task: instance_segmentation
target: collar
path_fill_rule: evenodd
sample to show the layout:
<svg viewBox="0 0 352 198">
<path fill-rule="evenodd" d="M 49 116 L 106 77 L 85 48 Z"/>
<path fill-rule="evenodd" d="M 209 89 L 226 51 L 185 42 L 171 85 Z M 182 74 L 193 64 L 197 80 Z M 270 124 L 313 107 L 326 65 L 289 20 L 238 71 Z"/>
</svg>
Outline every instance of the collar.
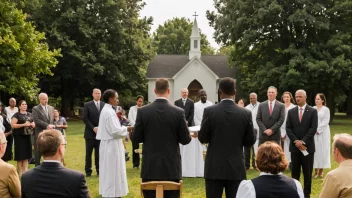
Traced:
<svg viewBox="0 0 352 198">
<path fill-rule="evenodd" d="M 303 108 L 303 111 L 305 111 L 307 104 L 307 102 L 304 106 L 300 107 L 300 106 L 297 105 L 298 109 L 299 110 L 301 109 L 299 108 Z"/>
<path fill-rule="evenodd" d="M 56 160 L 43 160 L 43 162 L 57 163 L 61 164 L 61 162 Z"/>
<path fill-rule="evenodd" d="M 183 99 L 185 98 L 180 98 L 183 100 L 181 101 L 185 101 L 189 98 Z"/>
<path fill-rule="evenodd" d="M 260 176 L 265 175 L 282 175 L 282 173 L 281 172 L 277 174 L 268 173 L 264 172 L 262 172 L 261 171 Z"/>
<path fill-rule="evenodd" d="M 156 99 L 161 99 L 168 100 L 166 97 L 156 97 Z"/>
<path fill-rule="evenodd" d="M 227 100 L 235 102 L 234 101 L 232 98 L 225 98 L 220 101 L 221 102 Z"/>
<path fill-rule="evenodd" d="M 100 100 L 98 101 L 93 100 L 94 103 L 100 103 Z"/>
<path fill-rule="evenodd" d="M 273 105 L 275 102 L 276 104 L 276 99 L 275 99 L 272 101 L 268 100 L 269 105 L 270 103 L 271 101 Z"/>
<path fill-rule="evenodd" d="M 48 105 L 44 106 L 40 104 L 43 109 L 45 109 L 47 106 Z"/>
<path fill-rule="evenodd" d="M 343 161 L 339 164 L 339 167 L 344 166 L 352 166 L 352 159 L 347 159 Z"/>
</svg>

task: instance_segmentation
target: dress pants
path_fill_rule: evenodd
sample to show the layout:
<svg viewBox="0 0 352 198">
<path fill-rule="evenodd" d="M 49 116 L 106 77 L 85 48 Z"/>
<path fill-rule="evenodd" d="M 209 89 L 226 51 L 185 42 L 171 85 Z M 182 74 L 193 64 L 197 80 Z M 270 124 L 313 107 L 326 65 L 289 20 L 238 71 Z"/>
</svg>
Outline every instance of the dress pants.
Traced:
<svg viewBox="0 0 352 198">
<path fill-rule="evenodd" d="M 254 148 L 253 146 L 251 147 L 244 147 L 245 164 L 246 169 L 249 169 L 250 167 L 251 152 L 252 150 L 252 166 L 255 170 L 256 167 L 255 162 L 255 157 Z"/>
<path fill-rule="evenodd" d="M 132 157 L 133 167 L 139 167 L 140 163 L 140 154 L 138 153 L 133 152 L 137 149 L 139 149 L 139 143 L 135 141 L 132 141 Z"/>
<path fill-rule="evenodd" d="M 99 176 L 99 154 L 100 140 L 92 139 L 85 139 L 86 148 L 85 165 L 85 171 L 87 175 L 91 175 L 92 171 L 92 154 L 94 148 L 95 157 L 95 161 L 96 171 Z"/>
<path fill-rule="evenodd" d="M 176 190 L 177 191 L 164 191 L 164 198 L 179 198 L 180 196 L 180 191 Z M 156 196 L 156 191 L 150 190 L 144 190 L 143 192 L 144 198 L 155 198 Z M 157 181 L 165 181 L 178 182 L 181 180 L 168 180 L 162 179 L 164 180 L 156 179 L 143 179 L 142 177 L 142 182 Z"/>
<path fill-rule="evenodd" d="M 310 197 L 311 191 L 312 176 L 313 168 L 314 157 L 314 153 L 311 153 L 306 156 L 305 156 L 300 152 L 291 152 L 291 159 L 292 167 L 291 174 L 292 178 L 293 178 L 299 181 L 300 178 L 301 168 L 302 167 L 304 179 L 304 194 L 305 198 Z"/>
<path fill-rule="evenodd" d="M 206 189 L 206 197 L 209 198 L 221 198 L 223 193 L 223 188 L 225 188 L 225 190 L 226 198 L 235 198 L 237 193 L 238 188 L 241 181 L 242 180 L 221 180 L 205 179 Z"/>
</svg>

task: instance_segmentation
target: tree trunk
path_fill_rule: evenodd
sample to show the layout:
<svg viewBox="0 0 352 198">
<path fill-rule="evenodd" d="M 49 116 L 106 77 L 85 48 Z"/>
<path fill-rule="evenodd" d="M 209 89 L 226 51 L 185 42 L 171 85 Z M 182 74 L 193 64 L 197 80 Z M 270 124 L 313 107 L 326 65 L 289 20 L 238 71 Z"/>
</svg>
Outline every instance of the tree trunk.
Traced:
<svg viewBox="0 0 352 198">
<path fill-rule="evenodd" d="M 61 115 L 64 117 L 69 117 L 73 115 L 70 115 L 71 109 L 71 102 L 74 98 L 74 96 L 72 93 L 73 91 L 70 85 L 70 80 L 66 79 L 67 80 L 61 80 L 62 87 L 62 91 L 61 110 Z"/>
<path fill-rule="evenodd" d="M 335 100 L 334 102 L 335 96 L 334 91 L 330 90 L 326 92 L 327 107 L 330 109 L 330 123 L 334 122 L 333 121 L 334 116 L 335 112 Z"/>
<path fill-rule="evenodd" d="M 346 115 L 348 116 L 352 116 L 352 88 L 349 92 L 349 93 L 346 99 L 346 107 L 347 105 L 346 111 Z"/>
</svg>

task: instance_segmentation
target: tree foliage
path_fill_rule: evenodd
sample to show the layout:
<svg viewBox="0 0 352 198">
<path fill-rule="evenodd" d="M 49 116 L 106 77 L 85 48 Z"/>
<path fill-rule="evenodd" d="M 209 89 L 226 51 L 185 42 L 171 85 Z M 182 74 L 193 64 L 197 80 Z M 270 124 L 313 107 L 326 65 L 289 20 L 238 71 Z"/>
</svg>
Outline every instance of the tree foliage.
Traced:
<svg viewBox="0 0 352 198">
<path fill-rule="evenodd" d="M 37 76 L 40 74 L 45 74 L 52 75 L 51 69 L 58 63 L 56 58 L 60 55 L 59 50 L 54 50 L 50 51 L 46 42 L 44 34 L 36 31 L 32 23 L 25 21 L 27 16 L 17 9 L 14 3 L 7 1 L 0 1 L 0 83 L 0 90 L 14 95 L 14 93 L 25 96 L 32 100 L 38 91 L 37 85 L 39 80 Z"/>
<path fill-rule="evenodd" d="M 187 54 L 190 49 L 190 37 L 192 32 L 193 22 L 183 17 L 181 18 L 174 18 L 171 20 L 166 21 L 163 25 L 159 25 L 159 26 L 153 34 L 153 44 L 156 48 L 158 54 Z M 215 49 L 211 47 L 209 42 L 207 39 L 205 34 L 200 33 L 201 37 L 201 50 L 202 54 L 214 54 Z"/>
</svg>

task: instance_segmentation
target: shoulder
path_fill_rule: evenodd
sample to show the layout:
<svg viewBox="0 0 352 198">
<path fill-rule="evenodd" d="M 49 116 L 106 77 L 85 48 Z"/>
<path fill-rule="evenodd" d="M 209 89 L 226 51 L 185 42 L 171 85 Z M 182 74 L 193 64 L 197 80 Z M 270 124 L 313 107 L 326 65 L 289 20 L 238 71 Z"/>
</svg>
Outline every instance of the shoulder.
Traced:
<svg viewBox="0 0 352 198">
<path fill-rule="evenodd" d="M 16 167 L 14 165 L 7 163 L 3 161 L 2 162 L 1 160 L 0 165 L 2 171 L 5 170 L 10 171 L 14 171 L 12 170 L 16 171 Z"/>
<path fill-rule="evenodd" d="M 192 99 L 188 98 L 187 99 L 188 101 L 194 103 L 194 101 Z"/>
<path fill-rule="evenodd" d="M 87 101 L 89 102 L 85 102 L 84 105 L 85 106 L 87 106 L 93 103 L 93 101 Z"/>
<path fill-rule="evenodd" d="M 78 171 L 72 169 L 66 168 L 65 169 L 64 167 L 63 172 L 67 173 L 67 175 L 69 175 L 74 178 L 79 178 L 84 177 L 84 174 Z"/>
<path fill-rule="evenodd" d="M 262 106 L 268 105 L 268 101 L 267 100 L 265 101 L 260 103 L 259 106 L 260 107 L 264 107 Z"/>
<path fill-rule="evenodd" d="M 137 110 L 136 105 L 132 106 L 131 106 L 129 110 L 132 111 L 132 110 L 136 110 L 136 108 Z"/>
<path fill-rule="evenodd" d="M 328 107 L 327 106 L 323 106 L 324 111 L 329 112 L 330 111 Z"/>
<path fill-rule="evenodd" d="M 314 111 L 317 112 L 317 109 L 308 105 L 306 106 L 306 110 L 310 110 L 314 112 Z"/>
<path fill-rule="evenodd" d="M 283 103 L 277 100 L 276 99 L 276 104 L 284 108 L 285 106 Z"/>
</svg>

